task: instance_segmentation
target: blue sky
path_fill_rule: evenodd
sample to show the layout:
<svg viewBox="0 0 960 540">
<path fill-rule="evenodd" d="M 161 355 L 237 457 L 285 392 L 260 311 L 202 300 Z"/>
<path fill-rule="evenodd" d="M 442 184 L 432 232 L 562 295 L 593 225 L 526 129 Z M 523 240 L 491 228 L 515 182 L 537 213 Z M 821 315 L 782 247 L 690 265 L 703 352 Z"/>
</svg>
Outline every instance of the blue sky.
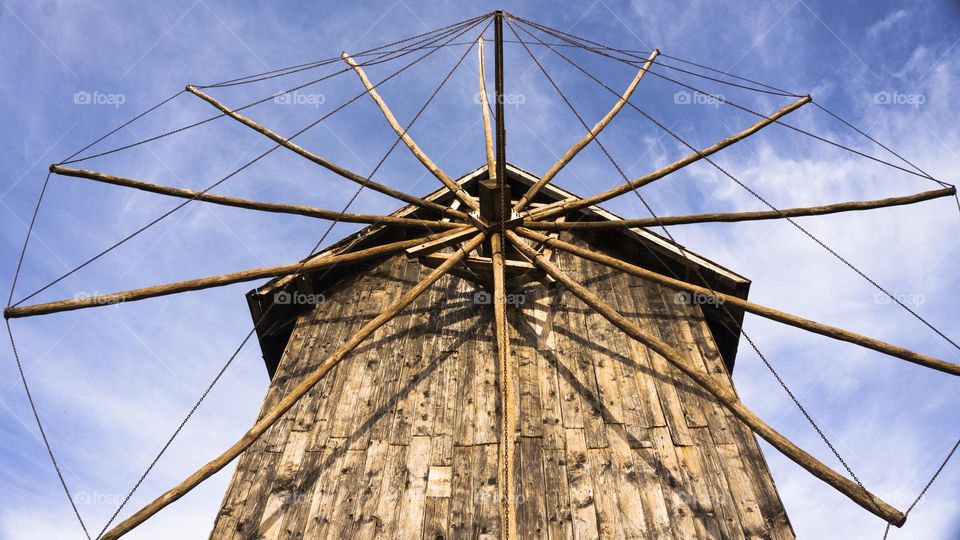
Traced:
<svg viewBox="0 0 960 540">
<path fill-rule="evenodd" d="M 190 83 L 209 83 L 367 48 L 499 8 L 576 34 L 621 47 L 669 53 L 813 97 L 946 182 L 959 182 L 960 5 L 955 2 L 689 2 L 681 6 L 654 2 L 433 3 L 412 1 L 315 4 L 191 0 L 161 3 L 0 1 L 0 6 L 0 144 L 0 281 L 9 285 L 46 167 Z M 12 322 L 33 393 L 67 480 L 90 527 L 97 531 L 251 326 L 242 284 L 190 294 Z M 750 316 L 745 326 L 867 487 L 900 508 L 908 506 L 960 433 L 956 383 L 948 376 Z M 754 280 L 750 299 L 960 363 L 960 353 L 785 222 L 674 226 L 678 242 Z M 46 301 L 293 261 L 308 253 L 327 223 L 193 203 L 142 235 L 35 298 Z M 802 220 L 802 224 L 952 337 L 956 337 L 960 214 L 955 200 L 943 199 L 915 206 Z M 933 182 L 879 165 L 776 126 L 720 154 L 716 161 L 781 208 L 934 190 Z M 57 176 L 51 180 L 15 297 L 34 291 L 177 203 L 161 197 Z M 0 364 L 1 537 L 8 538 L 67 538 L 81 535 L 44 450 L 8 347 Z M 231 444 L 251 424 L 268 383 L 257 345 L 245 348 L 129 505 L 138 508 Z M 84 162 L 83 167 L 200 190 L 270 147 L 262 137 L 234 122 L 223 119 L 133 150 Z M 583 131 L 518 45 L 507 48 L 508 158 L 528 170 L 542 174 Z M 456 176 L 483 163 L 474 59 L 471 54 L 411 132 L 443 169 Z M 883 523 L 766 446 L 766 456 L 800 538 L 880 538 Z M 353 192 L 352 185 L 288 152 L 276 151 L 219 187 L 217 193 L 340 209 Z M 366 175 L 395 137 L 370 100 L 364 98 L 297 139 L 302 145 Z M 699 148 L 756 120 L 726 105 L 687 99 L 671 83 L 647 76 L 633 100 Z M 644 189 L 657 214 L 764 209 L 756 200 L 704 162 Z M 801 446 L 839 469 L 829 451 L 744 342 L 733 378 L 745 403 Z M 600 138 L 632 178 L 689 153 L 631 110 L 624 110 Z M 231 472 L 225 470 L 132 534 L 130 538 L 206 537 Z M 953 463 L 892 538 L 948 539 L 960 537 L 960 468 Z M 251 117 L 289 135 L 362 89 L 350 73 L 304 90 L 294 105 L 270 102 L 248 111 Z M 380 88 L 401 121 L 408 121 L 464 49 L 452 46 Z M 109 149 L 209 116 L 214 109 L 188 94 L 94 148 Z M 544 64 L 590 124 L 611 106 L 611 96 L 556 57 L 542 52 Z M 584 196 L 622 182 L 598 149 L 590 146 L 555 181 Z M 374 178 L 409 192 L 425 194 L 439 185 L 400 147 Z M 788 117 L 791 122 L 879 157 L 877 149 L 810 105 Z M 321 70 L 213 92 L 235 107 L 330 72 Z M 790 101 L 687 77 L 682 79 L 764 113 Z M 584 53 L 568 53 L 614 88 L 625 87 L 634 69 Z M 352 210 L 385 213 L 399 206 L 387 197 L 364 191 Z M 623 216 L 647 216 L 637 198 L 627 195 L 606 205 Z M 393 63 L 367 70 L 376 81 L 400 65 Z M 331 241 L 357 229 L 337 225 Z"/>
</svg>

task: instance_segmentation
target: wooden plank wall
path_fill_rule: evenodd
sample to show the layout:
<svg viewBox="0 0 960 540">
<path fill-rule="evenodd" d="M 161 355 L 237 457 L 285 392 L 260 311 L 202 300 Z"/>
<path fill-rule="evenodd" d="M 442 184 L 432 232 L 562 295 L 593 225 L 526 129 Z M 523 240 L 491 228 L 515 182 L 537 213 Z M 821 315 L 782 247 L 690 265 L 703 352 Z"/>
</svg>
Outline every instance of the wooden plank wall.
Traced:
<svg viewBox="0 0 960 540">
<path fill-rule="evenodd" d="M 475 304 L 473 285 L 448 276 L 360 347 L 241 457 L 210 537 L 218 539 L 369 538 L 496 538 L 499 534 L 497 503 L 498 382 L 491 308 Z M 523 538 L 793 538 L 793 533 L 754 436 L 745 427 L 658 356 L 628 339 L 568 292 L 535 287 L 526 293 L 522 307 L 510 309 L 519 417 L 517 455 L 519 530 Z M 362 325 L 388 306 L 423 275 L 422 267 L 398 255 L 327 290 L 325 301 L 298 321 L 263 407 L 269 408 L 306 373 Z M 560 265 L 621 311 L 689 355 L 692 361 L 726 384 L 731 383 L 698 307 L 676 303 L 670 290 L 558 252 L 554 256 Z"/>
</svg>

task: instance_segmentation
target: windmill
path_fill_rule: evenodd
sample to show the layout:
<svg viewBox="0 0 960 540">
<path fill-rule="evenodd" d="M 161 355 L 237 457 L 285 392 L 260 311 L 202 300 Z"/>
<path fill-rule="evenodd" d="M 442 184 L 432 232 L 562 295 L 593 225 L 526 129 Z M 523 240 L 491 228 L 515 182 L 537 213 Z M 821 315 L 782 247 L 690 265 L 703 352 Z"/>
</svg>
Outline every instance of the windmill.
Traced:
<svg viewBox="0 0 960 540">
<path fill-rule="evenodd" d="M 39 290 L 4 310 L 8 319 L 127 302 L 271 277 L 247 295 L 255 328 L 272 382 L 257 422 L 233 446 L 147 505 L 97 537 L 111 539 L 123 536 L 239 457 L 240 461 L 212 532 L 215 538 L 239 537 L 556 536 L 794 537 L 754 435 L 885 522 L 901 527 L 908 516 L 866 489 L 847 467 L 848 479 L 781 435 L 739 400 L 730 378 L 746 312 L 955 376 L 960 366 L 866 336 L 747 301 L 749 280 L 676 244 L 666 227 L 679 224 L 784 219 L 830 250 L 791 218 L 890 207 L 957 195 L 955 188 L 919 171 L 867 157 L 941 184 L 939 189 L 912 195 L 807 208 L 778 209 L 761 198 L 770 211 L 661 216 L 623 220 L 599 205 L 639 189 L 700 160 L 719 168 L 709 157 L 776 123 L 807 134 L 782 119 L 814 100 L 741 78 L 735 84 L 795 100 L 767 116 L 726 101 L 759 117 L 756 123 L 690 155 L 597 195 L 581 198 L 550 183 L 581 150 L 594 143 L 617 165 L 597 137 L 626 106 L 677 137 L 630 100 L 648 74 L 703 92 L 653 70 L 653 66 L 684 71 L 676 57 L 614 48 L 498 11 L 359 53 L 187 90 L 234 120 L 337 175 L 408 205 L 389 215 L 368 215 L 297 205 L 260 202 L 210 193 L 230 176 L 199 192 L 70 166 L 129 146 L 51 165 L 51 173 L 166 195 L 192 201 L 371 225 L 298 262 L 108 294 L 26 306 Z M 372 98 L 401 142 L 444 187 L 420 198 L 351 171 L 293 142 L 304 130 L 286 137 L 250 119 L 242 111 L 260 102 L 233 109 L 210 95 L 219 88 L 340 62 L 359 78 L 363 91 L 331 114 L 362 97 Z M 529 48 L 536 45 L 566 60 L 615 96 L 613 107 L 592 127 L 577 113 L 586 133 L 539 177 L 507 161 L 504 119 L 504 25 L 562 97 L 563 93 Z M 410 128 L 453 72 L 476 49 L 486 164 L 455 179 L 436 164 L 409 134 Z M 466 37 L 469 47 L 408 124 L 400 123 L 376 88 L 429 55 Z M 562 46 L 582 49 L 633 66 L 637 72 L 622 93 L 612 89 L 564 55 Z M 363 67 L 424 53 L 376 84 Z M 493 26 L 495 87 L 491 106 L 486 86 L 484 42 Z"/>
</svg>

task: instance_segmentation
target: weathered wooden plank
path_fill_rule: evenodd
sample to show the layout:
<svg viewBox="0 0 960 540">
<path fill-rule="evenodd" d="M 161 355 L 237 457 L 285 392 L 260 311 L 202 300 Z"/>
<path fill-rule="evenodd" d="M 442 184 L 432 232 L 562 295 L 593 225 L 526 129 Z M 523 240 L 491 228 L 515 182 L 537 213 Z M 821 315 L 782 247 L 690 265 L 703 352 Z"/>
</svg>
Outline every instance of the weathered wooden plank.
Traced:
<svg viewBox="0 0 960 540">
<path fill-rule="evenodd" d="M 492 540 L 500 537 L 499 492 L 497 483 L 498 465 L 498 444 L 480 444 L 472 447 L 473 489 L 477 499 L 473 523 L 473 538 Z"/>
<path fill-rule="evenodd" d="M 451 471 L 451 495 L 448 521 L 450 538 L 471 538 L 475 513 L 479 502 L 480 493 L 475 487 L 474 470 L 472 464 L 472 447 L 454 445 L 453 450 L 453 463 Z"/>
<path fill-rule="evenodd" d="M 328 532 L 334 503 L 340 478 L 339 471 L 346 457 L 346 439 L 328 438 L 326 444 L 320 464 L 319 471 L 315 474 L 317 479 L 314 485 L 310 500 L 309 519 L 304 534 L 304 538 L 324 538 Z"/>
<path fill-rule="evenodd" d="M 545 487 L 544 496 L 548 537 L 552 539 L 565 539 L 574 537 L 573 524 L 573 515 L 571 507 L 566 467 L 566 450 L 562 449 L 543 448 L 544 458 L 543 462 Z"/>
<path fill-rule="evenodd" d="M 612 465 L 609 446 L 605 448 L 587 448 L 588 466 L 593 484 L 594 500 L 597 516 L 597 522 L 600 538 L 607 539 L 623 539 L 625 531 L 618 503 L 619 493 Z"/>
<path fill-rule="evenodd" d="M 599 538 L 599 532 L 593 485 L 588 458 L 585 437 L 583 429 L 566 429 L 566 469 L 570 495 L 570 503 L 572 510 L 572 523 L 576 539 L 590 539 Z"/>
<path fill-rule="evenodd" d="M 394 538 L 403 539 L 421 538 L 423 527 L 427 482 L 430 454 L 430 438 L 425 436 L 412 436 L 406 459 L 407 475 L 406 484 L 398 511 L 399 516 L 397 529 Z"/>
<path fill-rule="evenodd" d="M 740 457 L 739 451 L 735 445 L 715 445 L 722 461 L 734 501 L 737 506 L 745 538 L 763 538 L 766 534 L 768 528 L 758 505 L 755 493 Z"/>
<path fill-rule="evenodd" d="M 651 428 L 653 442 L 658 465 L 657 472 L 661 479 L 661 486 L 670 517 L 671 527 L 677 537 L 682 538 L 697 538 L 696 526 L 693 521 L 693 512 L 690 502 L 690 497 L 681 472 L 676 455 L 675 443 L 668 428 Z"/>
<path fill-rule="evenodd" d="M 353 535 L 354 538 L 372 538 L 377 526 L 377 510 L 383 488 L 385 473 L 390 463 L 390 446 L 387 441 L 380 439 L 372 439 L 366 453 L 363 474 L 358 478 L 359 490 L 356 495 L 355 511 Z"/>
<path fill-rule="evenodd" d="M 399 515 L 397 511 L 401 504 L 407 479 L 407 470 L 406 461 L 408 450 L 407 445 L 389 445 L 387 449 L 380 492 L 375 512 L 370 518 L 362 523 L 356 538 L 373 539 L 395 539 Z"/>
<path fill-rule="evenodd" d="M 614 497 L 620 516 L 620 524 L 623 536 L 632 539 L 649 537 L 645 513 L 642 503 L 640 477 L 633 461 L 631 446 L 628 441 L 625 426 L 613 424 L 607 426 L 609 447 L 610 472 L 615 482 Z"/>
<path fill-rule="evenodd" d="M 544 458 L 541 437 L 521 437 L 518 441 L 519 465 L 517 484 L 516 502 L 518 510 L 518 533 L 521 538 L 542 538 L 548 535 L 547 513 L 545 492 L 549 489 L 545 484 L 545 480 L 543 464 Z"/>
<path fill-rule="evenodd" d="M 358 498 L 363 492 L 365 485 L 363 474 L 367 457 L 367 448 L 360 449 L 347 449 L 342 463 L 338 471 L 338 476 L 336 494 L 329 514 L 329 521 L 328 536 L 332 538 L 351 538 L 359 525 L 357 511 Z"/>
</svg>

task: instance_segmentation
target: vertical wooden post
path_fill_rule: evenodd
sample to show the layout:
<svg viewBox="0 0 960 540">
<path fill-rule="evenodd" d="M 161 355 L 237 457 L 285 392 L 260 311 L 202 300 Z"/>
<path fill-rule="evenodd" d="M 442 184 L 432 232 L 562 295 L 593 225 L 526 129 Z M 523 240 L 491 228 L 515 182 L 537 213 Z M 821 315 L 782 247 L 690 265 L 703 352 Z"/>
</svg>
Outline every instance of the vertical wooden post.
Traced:
<svg viewBox="0 0 960 540">
<path fill-rule="evenodd" d="M 500 365 L 501 441 L 498 485 L 500 498 L 501 538 L 508 539 L 518 538 L 517 532 L 516 490 L 514 458 L 514 440 L 516 429 L 516 414 L 513 409 L 514 393 L 512 382 L 512 364 L 509 352 L 509 337 L 505 312 L 506 304 L 503 269 L 503 225 L 509 218 L 511 209 L 506 170 L 506 140 L 504 120 L 503 12 L 498 10 L 494 16 L 495 46 L 495 77 L 496 147 L 495 178 L 499 203 L 496 208 L 498 229 L 491 246 L 494 264 L 495 304 L 497 330 L 498 360 Z"/>
<path fill-rule="evenodd" d="M 503 12 L 498 10 L 495 14 L 494 24 L 495 34 L 495 80 L 496 166 L 495 177 L 498 183 L 500 194 L 500 223 L 505 222 L 509 218 L 510 200 L 505 188 L 506 184 L 506 142 L 504 108 L 504 93 L 503 38 Z"/>
</svg>

